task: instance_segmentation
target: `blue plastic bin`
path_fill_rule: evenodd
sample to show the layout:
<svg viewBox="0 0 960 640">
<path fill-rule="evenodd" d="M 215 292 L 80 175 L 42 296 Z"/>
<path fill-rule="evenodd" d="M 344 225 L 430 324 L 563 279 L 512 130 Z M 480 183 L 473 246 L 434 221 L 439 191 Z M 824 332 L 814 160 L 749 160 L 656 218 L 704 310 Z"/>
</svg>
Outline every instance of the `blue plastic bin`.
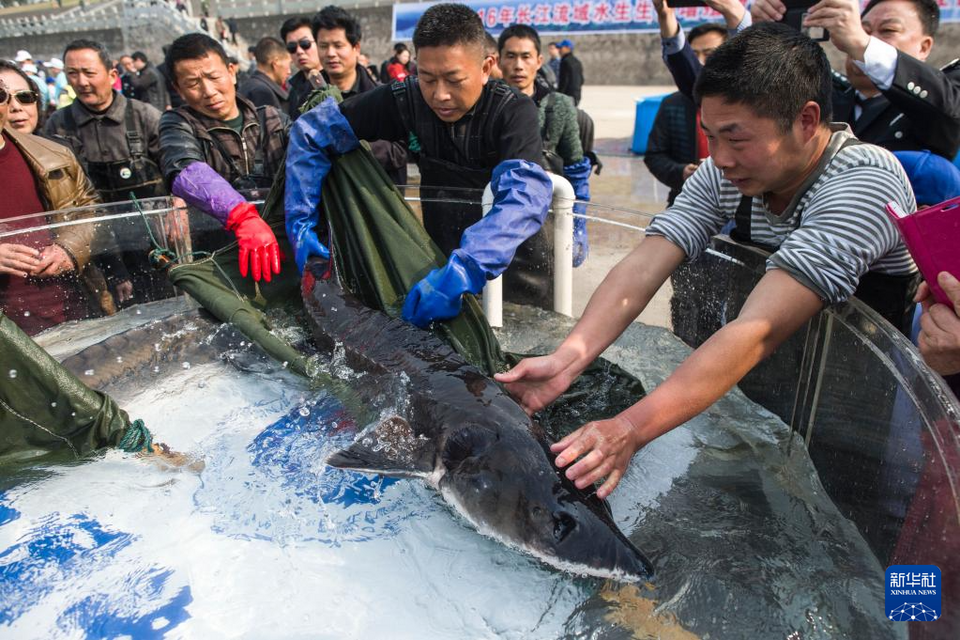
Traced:
<svg viewBox="0 0 960 640">
<path fill-rule="evenodd" d="M 647 147 L 648 138 L 652 129 L 653 123 L 662 101 L 668 94 L 649 96 L 636 101 L 636 114 L 634 132 L 631 150 L 637 154 L 645 154 Z"/>
</svg>

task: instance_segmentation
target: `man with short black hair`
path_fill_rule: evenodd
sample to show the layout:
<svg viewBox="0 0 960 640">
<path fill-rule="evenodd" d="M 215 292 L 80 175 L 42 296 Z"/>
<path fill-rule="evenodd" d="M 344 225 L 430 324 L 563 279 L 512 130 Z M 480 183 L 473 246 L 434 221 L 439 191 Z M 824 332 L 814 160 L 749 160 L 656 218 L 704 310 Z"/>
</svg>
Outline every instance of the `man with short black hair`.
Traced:
<svg viewBox="0 0 960 640">
<path fill-rule="evenodd" d="M 831 41 L 846 57 L 845 66 L 847 77 L 834 73 L 834 101 L 837 120 L 849 123 L 857 137 L 892 150 L 916 150 L 927 149 L 952 161 L 960 148 L 960 64 L 957 59 L 941 69 L 927 63 L 939 24 L 940 10 L 936 0 L 871 0 L 861 14 L 857 0 L 823 0 L 808 10 L 805 26 L 826 28 L 829 32 Z M 750 9 L 756 20 L 779 20 L 786 8 L 779 0 L 757 0 Z"/>
<path fill-rule="evenodd" d="M 298 70 L 288 81 L 288 95 L 289 105 L 288 114 L 292 120 L 296 120 L 300 114 L 300 108 L 315 88 L 310 79 L 311 74 L 320 74 L 320 66 L 319 52 L 314 37 L 310 19 L 306 17 L 293 17 L 284 22 L 280 31 L 280 38 L 284 41 L 287 51 L 293 58 Z"/>
<path fill-rule="evenodd" d="M 249 100 L 257 107 L 269 105 L 286 114 L 289 110 L 289 96 L 288 91 L 282 87 L 290 75 L 290 67 L 292 59 L 284 44 L 274 37 L 264 37 L 257 43 L 255 50 L 255 57 L 257 64 L 257 69 L 240 87 L 240 94 Z"/>
<path fill-rule="evenodd" d="M 165 87 L 164 79 L 159 72 L 150 62 L 146 55 L 140 51 L 136 51 L 131 55 L 132 63 L 135 73 L 130 74 L 128 81 L 135 90 L 137 98 L 154 106 L 157 110 L 162 112 L 170 108 L 170 100 Z"/>
<path fill-rule="evenodd" d="M 521 361 L 512 371 L 496 376 L 530 413 L 540 410 L 557 398 L 585 368 L 633 322 L 667 278 L 684 260 L 696 258 L 726 223 L 735 219 L 742 238 L 771 251 L 766 270 L 737 316 L 702 344 L 655 390 L 616 417 L 587 424 L 552 446 L 558 468 L 568 467 L 565 473 L 581 490 L 605 479 L 597 494 L 602 500 L 615 488 L 638 449 L 709 408 L 755 366 L 826 305 L 839 303 L 865 287 L 882 293 L 871 302 L 893 319 L 904 319 L 917 283 L 916 268 L 884 206 L 892 201 L 909 213 L 915 209 L 914 197 L 903 168 L 890 151 L 857 141 L 846 126 L 831 126 L 830 68 L 825 54 L 818 44 L 786 25 L 767 23 L 753 26 L 726 42 L 706 61 L 694 88 L 701 107 L 702 125 L 710 141 L 710 155 L 690 177 L 671 208 L 653 218 L 640 245 L 611 271 L 593 296 L 578 324 L 552 355 Z"/>
<path fill-rule="evenodd" d="M 105 203 L 129 200 L 132 192 L 138 199 L 169 195 L 160 171 L 161 158 L 159 132 L 160 112 L 150 104 L 124 96 L 113 88 L 118 75 L 103 44 L 81 38 L 68 44 L 63 55 L 67 79 L 77 96 L 71 105 L 55 112 L 44 125 L 46 135 L 65 141 L 81 161 L 87 174 Z M 141 221 L 130 218 L 110 225 L 120 246 L 119 256 L 110 255 L 102 266 L 109 283 L 116 288 L 117 297 L 122 301 L 144 302 L 169 292 L 165 278 L 149 265 L 147 254 L 150 248 Z"/>
<path fill-rule="evenodd" d="M 344 97 L 367 91 L 373 86 L 374 81 L 369 75 L 358 70 L 358 59 L 360 52 L 362 33 L 359 21 L 341 7 L 330 5 L 320 10 L 311 20 L 311 26 L 317 43 L 319 55 L 325 81 L 339 88 Z"/>
<path fill-rule="evenodd" d="M 320 57 L 323 81 L 339 87 L 344 100 L 371 91 L 379 85 L 359 62 L 362 33 L 359 20 L 338 6 L 331 5 L 324 8 L 314 16 L 311 22 Z M 368 139 L 373 154 L 395 184 L 402 185 L 407 182 L 407 150 L 406 141 L 393 141 Z"/>
<path fill-rule="evenodd" d="M 457 4 L 432 5 L 419 20 L 414 33 L 419 75 L 357 95 L 338 106 L 330 98 L 300 118 L 292 130 L 288 155 L 285 203 L 288 235 L 301 271 L 312 256 L 330 256 L 318 236 L 322 179 L 331 167 L 330 151 L 343 154 L 356 148 L 359 139 L 417 141 L 422 189 L 438 199 L 453 199 L 464 188 L 480 190 L 489 182 L 495 198 L 491 212 L 482 219 L 479 206 L 423 202 L 424 227 L 449 259 L 447 265 L 430 273 L 408 293 L 402 317 L 420 326 L 458 315 L 463 293 L 479 293 L 487 279 L 499 275 L 510 264 L 518 247 L 541 228 L 551 199 L 552 181 L 540 166 L 542 151 L 534 102 L 501 82 L 488 81 L 492 60 L 484 55 L 485 30 L 479 17 L 471 8 Z M 520 288 L 508 285 L 506 291 L 522 292 Z M 521 252 L 538 249 L 528 243 Z"/>
<path fill-rule="evenodd" d="M 236 65 L 230 64 L 222 46 L 207 34 L 192 33 L 179 37 L 172 44 L 167 58 L 176 88 L 185 101 L 185 106 L 166 112 L 160 121 L 160 134 L 163 151 L 163 174 L 173 193 L 218 221 L 224 228 L 234 232 L 239 244 L 240 274 L 246 278 L 249 270 L 255 280 L 271 280 L 272 275 L 280 273 L 281 263 L 279 246 L 271 229 L 259 216 L 254 205 L 238 191 L 243 190 L 251 200 L 265 196 L 283 160 L 290 122 L 286 114 L 271 106 L 256 107 L 243 97 L 237 96 L 235 87 Z"/>
<path fill-rule="evenodd" d="M 155 107 L 135 99 L 129 99 L 113 89 L 117 71 L 112 67 L 109 54 L 103 45 L 93 41 L 80 39 L 67 44 L 64 55 L 67 78 L 78 98 L 67 108 L 56 111 L 45 124 L 45 133 L 65 140 L 84 164 L 87 172 L 105 202 L 127 200 L 131 191 L 141 198 L 167 195 L 159 169 L 161 160 L 158 124 L 161 114 Z"/>
<path fill-rule="evenodd" d="M 539 72 L 543 65 L 543 57 L 540 52 L 540 38 L 536 30 L 527 25 L 511 25 L 501 32 L 498 43 L 498 62 L 506 83 L 533 99 L 538 108 L 538 118 L 544 153 L 543 165 L 548 170 L 569 180 L 573 186 L 578 201 L 590 201 L 589 181 L 592 167 L 590 160 L 584 156 L 577 116 L 577 110 L 570 97 L 560 93 L 539 80 Z M 574 222 L 573 264 L 578 267 L 585 260 L 588 249 L 585 217 L 575 217 Z"/>
</svg>

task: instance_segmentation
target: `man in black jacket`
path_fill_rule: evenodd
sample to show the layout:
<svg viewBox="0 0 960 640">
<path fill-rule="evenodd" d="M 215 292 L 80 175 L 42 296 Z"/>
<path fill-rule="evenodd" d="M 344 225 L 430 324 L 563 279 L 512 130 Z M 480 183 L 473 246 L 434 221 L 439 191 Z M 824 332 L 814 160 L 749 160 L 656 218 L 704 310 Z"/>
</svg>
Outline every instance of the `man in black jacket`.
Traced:
<svg viewBox="0 0 960 640">
<path fill-rule="evenodd" d="M 163 175 L 172 192 L 220 223 L 222 227 L 234 233 L 240 245 L 240 274 L 245 277 L 250 270 L 255 280 L 269 279 L 280 272 L 281 262 L 279 247 L 273 232 L 259 216 L 251 200 L 265 197 L 284 158 L 290 124 L 286 114 L 271 106 L 258 107 L 236 94 L 235 82 L 236 66 L 230 63 L 222 46 L 206 34 L 193 33 L 176 38 L 167 57 L 177 89 L 187 105 L 167 112 L 160 119 L 160 140 L 163 153 Z"/>
<path fill-rule="evenodd" d="M 165 87 L 164 79 L 154 66 L 150 62 L 146 55 L 142 51 L 137 51 L 132 54 L 133 66 L 137 73 L 129 75 L 129 84 L 135 89 L 137 98 L 152 105 L 162 112 L 170 108 L 170 99 Z"/>
<path fill-rule="evenodd" d="M 835 73 L 833 100 L 836 120 L 848 122 L 858 138 L 895 151 L 926 149 L 952 160 L 960 147 L 960 67 L 955 60 L 941 70 L 925 62 L 931 51 L 939 22 L 940 11 L 936 0 L 871 0 L 861 15 L 856 0 L 823 0 L 809 10 L 805 25 L 826 28 L 834 45 L 846 55 L 846 77 Z M 780 0 L 756 0 L 751 10 L 755 20 L 778 20 L 785 10 Z"/>
<path fill-rule="evenodd" d="M 323 81 L 339 88 L 345 101 L 376 88 L 379 84 L 359 61 L 361 34 L 360 24 L 353 16 L 340 7 L 327 6 L 312 18 L 312 26 L 320 57 Z M 406 184 L 407 170 L 407 147 L 405 143 L 380 140 L 370 140 L 371 151 L 395 184 L 400 185 Z"/>
<path fill-rule="evenodd" d="M 653 175 L 662 183 L 670 187 L 668 206 L 672 204 L 687 178 L 696 170 L 701 160 L 709 155 L 706 139 L 699 124 L 698 110 L 693 101 L 678 90 L 664 99 L 657 113 L 648 141 L 644 162 Z M 727 39 L 727 28 L 721 24 L 712 23 L 697 26 L 690 31 L 687 41 L 701 64 L 705 63 L 710 54 Z"/>
<path fill-rule="evenodd" d="M 289 109 L 289 96 L 288 91 L 282 87 L 290 75 L 291 56 L 287 51 L 283 43 L 272 37 L 265 37 L 260 40 L 256 46 L 254 53 L 258 69 L 240 86 L 240 94 L 249 100 L 256 106 L 272 106 L 286 114 Z"/>
<path fill-rule="evenodd" d="M 284 41 L 287 52 L 291 55 L 298 70 L 289 80 L 287 84 L 289 103 L 288 114 L 292 120 L 296 120 L 300 114 L 300 108 L 314 89 L 309 77 L 320 72 L 320 62 L 318 50 L 309 18 L 305 17 L 294 17 L 284 22 L 280 31 L 280 39 Z"/>
<path fill-rule="evenodd" d="M 573 98 L 575 105 L 579 104 L 581 97 L 581 91 L 584 80 L 582 62 L 573 54 L 574 44 L 568 38 L 559 43 L 561 58 L 558 82 L 558 91 Z"/>
</svg>

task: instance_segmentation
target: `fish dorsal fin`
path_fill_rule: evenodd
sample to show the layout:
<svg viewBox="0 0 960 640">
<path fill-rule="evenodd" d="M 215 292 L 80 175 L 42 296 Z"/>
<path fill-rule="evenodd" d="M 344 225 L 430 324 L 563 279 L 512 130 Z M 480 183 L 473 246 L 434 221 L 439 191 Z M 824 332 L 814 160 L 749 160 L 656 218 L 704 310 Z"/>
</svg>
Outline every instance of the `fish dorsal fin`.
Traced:
<svg viewBox="0 0 960 640">
<path fill-rule="evenodd" d="M 331 455 L 325 462 L 332 467 L 397 477 L 423 477 L 434 471 L 435 446 L 429 439 L 415 435 L 412 427 L 403 417 L 393 415 L 383 420 L 374 429 L 364 431 L 351 446 Z"/>
</svg>

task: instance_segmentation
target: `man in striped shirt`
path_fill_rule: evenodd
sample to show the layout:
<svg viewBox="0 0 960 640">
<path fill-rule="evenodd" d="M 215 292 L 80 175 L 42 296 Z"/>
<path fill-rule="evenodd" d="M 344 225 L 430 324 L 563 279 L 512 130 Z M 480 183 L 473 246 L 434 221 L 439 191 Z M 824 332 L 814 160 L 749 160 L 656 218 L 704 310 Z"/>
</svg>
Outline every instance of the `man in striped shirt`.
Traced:
<svg viewBox="0 0 960 640">
<path fill-rule="evenodd" d="M 889 151 L 856 141 L 846 128 L 831 126 L 831 84 L 829 63 L 820 46 L 798 32 L 775 22 L 750 27 L 720 47 L 705 65 L 694 88 L 711 154 L 685 183 L 673 206 L 654 219 L 643 242 L 608 274 L 574 329 L 552 355 L 523 360 L 512 371 L 496 376 L 529 412 L 536 412 L 554 400 L 637 317 L 670 274 L 685 260 L 697 257 L 726 222 L 737 219 L 739 233 L 772 250 L 765 273 L 752 292 L 739 315 L 698 348 L 663 384 L 630 408 L 611 419 L 589 423 L 552 446 L 558 467 L 570 466 L 566 473 L 581 489 L 606 478 L 597 493 L 603 499 L 615 488 L 636 450 L 705 410 L 822 308 L 851 296 L 867 272 L 879 273 L 882 306 L 905 308 L 916 284 L 916 269 L 883 207 L 890 200 L 909 211 L 916 209 L 913 194 L 903 169 Z"/>
</svg>

